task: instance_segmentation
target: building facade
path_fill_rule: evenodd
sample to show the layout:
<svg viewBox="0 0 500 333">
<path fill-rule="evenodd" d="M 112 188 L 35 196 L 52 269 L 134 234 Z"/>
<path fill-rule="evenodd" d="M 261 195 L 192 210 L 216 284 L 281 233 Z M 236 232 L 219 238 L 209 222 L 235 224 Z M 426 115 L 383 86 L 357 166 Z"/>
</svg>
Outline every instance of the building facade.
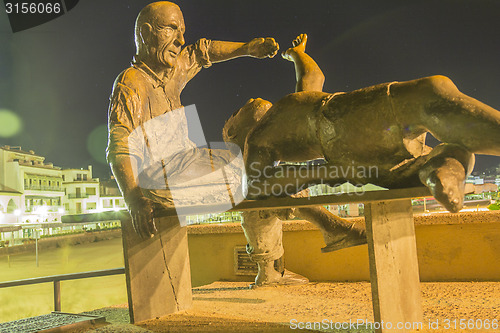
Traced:
<svg viewBox="0 0 500 333">
<path fill-rule="evenodd" d="M 65 192 L 65 195 L 63 199 L 63 204 L 66 214 L 72 214 L 93 213 L 101 210 L 99 196 L 99 178 L 92 178 L 92 168 L 90 165 L 87 169 L 66 169 L 62 170 L 63 187 Z"/>
<path fill-rule="evenodd" d="M 61 216 L 74 214 L 93 213 L 109 210 L 118 210 L 127 208 L 114 179 L 101 183 L 98 178 L 93 178 L 91 165 L 86 169 L 63 169 L 45 161 L 45 157 L 38 155 L 33 151 L 23 151 L 21 147 L 3 146 L 0 150 L 0 224 L 13 223 L 47 223 L 61 222 Z"/>
<path fill-rule="evenodd" d="M 112 210 L 116 211 L 126 209 L 126 205 L 116 182 L 114 178 L 100 182 L 100 206 L 102 211 L 107 211 Z"/>
<path fill-rule="evenodd" d="M 16 212 L 20 217 L 18 222 L 58 222 L 62 213 L 62 200 L 64 196 L 64 191 L 62 185 L 62 175 L 61 168 L 55 166 L 51 163 L 45 163 L 45 157 L 39 156 L 33 151 L 24 151 L 19 147 L 4 146 L 0 148 L 0 184 L 5 187 L 17 192 L 21 193 L 19 207 L 20 213 Z"/>
<path fill-rule="evenodd" d="M 22 193 L 10 188 L 0 184 L 0 224 L 18 223 L 21 215 L 21 199 Z"/>
</svg>

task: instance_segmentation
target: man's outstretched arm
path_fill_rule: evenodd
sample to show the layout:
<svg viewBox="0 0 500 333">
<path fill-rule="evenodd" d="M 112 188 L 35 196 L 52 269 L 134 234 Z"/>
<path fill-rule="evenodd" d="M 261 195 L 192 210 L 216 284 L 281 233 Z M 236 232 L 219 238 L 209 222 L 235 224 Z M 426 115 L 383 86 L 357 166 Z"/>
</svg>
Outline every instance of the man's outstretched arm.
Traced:
<svg viewBox="0 0 500 333">
<path fill-rule="evenodd" d="M 256 38 L 246 43 L 238 42 L 216 41 L 211 41 L 208 52 L 210 57 L 211 62 L 216 63 L 240 57 L 247 56 L 258 58 L 274 57 L 277 53 L 279 49 L 279 44 L 272 38 L 269 37 L 265 38 Z"/>
</svg>

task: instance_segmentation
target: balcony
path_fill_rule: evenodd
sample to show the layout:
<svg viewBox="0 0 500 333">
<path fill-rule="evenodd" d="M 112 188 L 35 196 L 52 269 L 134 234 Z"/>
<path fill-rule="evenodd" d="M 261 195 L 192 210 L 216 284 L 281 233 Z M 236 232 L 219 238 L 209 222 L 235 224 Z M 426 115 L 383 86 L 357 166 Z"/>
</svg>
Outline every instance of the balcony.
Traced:
<svg viewBox="0 0 500 333">
<path fill-rule="evenodd" d="M 99 182 L 98 178 L 86 178 L 88 179 L 80 178 L 76 178 L 72 179 L 68 179 L 64 181 L 67 183 L 75 182 L 90 183 L 97 183 Z"/>
<path fill-rule="evenodd" d="M 63 191 L 62 187 L 58 186 L 54 186 L 38 185 L 29 185 L 24 187 L 25 190 L 47 191 L 50 191 L 63 192 Z"/>
<path fill-rule="evenodd" d="M 41 206 L 37 205 L 29 207 L 31 206 L 26 207 L 25 212 L 26 213 L 40 213 L 40 207 L 45 207 L 43 210 L 44 213 L 60 213 L 62 208 L 60 205 L 47 205 Z"/>
<path fill-rule="evenodd" d="M 72 194 L 67 194 L 67 197 L 70 199 L 82 199 L 89 198 L 90 196 L 90 195 L 83 193 L 84 194 L 70 193 Z"/>
</svg>

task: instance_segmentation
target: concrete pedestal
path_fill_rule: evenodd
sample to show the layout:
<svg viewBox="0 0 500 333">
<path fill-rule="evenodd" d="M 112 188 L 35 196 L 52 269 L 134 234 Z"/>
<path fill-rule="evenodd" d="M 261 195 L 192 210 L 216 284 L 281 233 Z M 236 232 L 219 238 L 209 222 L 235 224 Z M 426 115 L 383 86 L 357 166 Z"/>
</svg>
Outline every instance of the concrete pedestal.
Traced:
<svg viewBox="0 0 500 333">
<path fill-rule="evenodd" d="M 376 332 L 411 332 L 404 327 L 413 327 L 412 323 L 423 322 L 423 311 L 422 307 L 414 224 L 411 203 L 411 199 L 402 199 L 373 202 L 365 204 L 365 214 L 369 255 L 370 275 L 372 290 L 372 299 L 375 323 L 386 323 Z"/>
<path fill-rule="evenodd" d="M 155 222 L 159 232 L 152 238 L 144 240 L 137 235 L 133 228 L 130 218 L 122 221 L 123 243 L 127 289 L 130 317 L 132 324 L 148 319 L 152 319 L 190 308 L 192 304 L 191 280 L 187 236 L 187 227 L 181 227 L 176 217 L 162 217 Z"/>
</svg>

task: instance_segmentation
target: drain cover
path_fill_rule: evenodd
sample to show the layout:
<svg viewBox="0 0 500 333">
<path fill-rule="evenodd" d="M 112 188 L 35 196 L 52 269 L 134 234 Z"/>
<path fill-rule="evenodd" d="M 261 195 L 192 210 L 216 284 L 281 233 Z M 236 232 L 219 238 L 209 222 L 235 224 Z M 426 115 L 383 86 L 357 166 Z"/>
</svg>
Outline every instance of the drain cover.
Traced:
<svg viewBox="0 0 500 333">
<path fill-rule="evenodd" d="M 46 333 L 54 331 L 62 332 L 66 329 L 85 326 L 89 326 L 95 323 L 105 322 L 105 317 L 97 316 L 74 314 L 58 312 L 52 312 L 52 313 L 44 315 L 22 319 L 4 323 L 0 323 L 0 333 L 21 333 L 42 332 Z"/>
</svg>

